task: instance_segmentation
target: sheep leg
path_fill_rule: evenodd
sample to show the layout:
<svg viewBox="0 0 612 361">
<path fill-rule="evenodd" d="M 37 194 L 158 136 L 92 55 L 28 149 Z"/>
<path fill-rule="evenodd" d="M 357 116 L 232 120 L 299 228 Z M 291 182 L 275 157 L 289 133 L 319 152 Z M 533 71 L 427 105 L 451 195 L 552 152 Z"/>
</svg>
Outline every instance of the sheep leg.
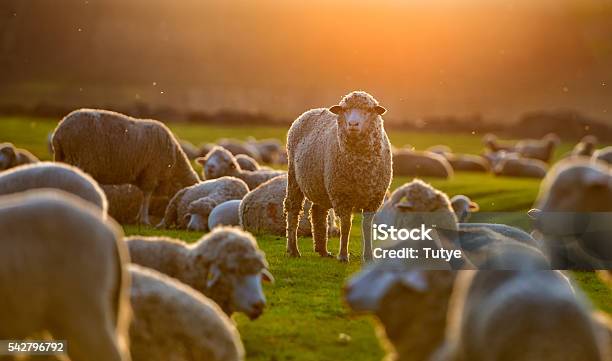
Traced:
<svg viewBox="0 0 612 361">
<path fill-rule="evenodd" d="M 349 243 L 349 239 L 352 221 L 352 213 L 350 209 L 346 210 L 338 211 L 337 213 L 340 219 L 340 234 L 341 232 L 340 241 L 340 250 L 337 259 L 342 262 L 348 262 L 349 260 L 348 247 Z"/>
<path fill-rule="evenodd" d="M 288 179 L 286 195 L 284 202 L 284 210 L 286 217 L 287 226 L 286 230 L 287 238 L 287 247 L 286 245 L 287 254 L 291 257 L 300 257 L 297 241 L 297 233 L 299 222 L 303 207 L 304 199 L 304 195 L 298 185 L 291 164 L 288 171 Z"/>
<path fill-rule="evenodd" d="M 144 192 L 143 202 L 142 203 L 139 215 L 140 223 L 147 225 L 150 225 L 149 212 L 149 208 L 152 195 L 152 191 L 146 191 L 148 192 Z"/>
<path fill-rule="evenodd" d="M 363 210 L 362 231 L 362 238 L 363 242 L 362 247 L 362 259 L 364 262 L 368 262 L 372 261 L 372 227 L 374 215 L 374 212 L 367 211 Z"/>
<path fill-rule="evenodd" d="M 329 212 L 329 209 L 325 209 L 319 205 L 313 204 L 310 210 L 311 225 L 313 237 L 314 249 L 320 256 L 325 257 L 334 257 L 327 249 L 328 235 L 327 237 L 328 224 L 327 220 Z"/>
</svg>

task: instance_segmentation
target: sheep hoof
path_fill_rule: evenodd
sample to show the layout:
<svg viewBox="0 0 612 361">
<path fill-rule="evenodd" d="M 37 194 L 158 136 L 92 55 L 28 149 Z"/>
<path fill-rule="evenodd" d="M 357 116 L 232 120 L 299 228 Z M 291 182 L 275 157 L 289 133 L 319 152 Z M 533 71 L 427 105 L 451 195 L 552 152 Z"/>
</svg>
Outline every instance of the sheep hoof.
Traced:
<svg viewBox="0 0 612 361">
<path fill-rule="evenodd" d="M 349 256 L 348 254 L 346 255 L 339 254 L 337 257 L 338 261 L 339 261 L 343 263 L 348 263 L 349 261 Z"/>
<path fill-rule="evenodd" d="M 294 250 L 288 249 L 287 251 L 287 255 L 292 258 L 297 258 L 301 257 L 301 256 L 300 252 L 296 249 Z"/>
</svg>

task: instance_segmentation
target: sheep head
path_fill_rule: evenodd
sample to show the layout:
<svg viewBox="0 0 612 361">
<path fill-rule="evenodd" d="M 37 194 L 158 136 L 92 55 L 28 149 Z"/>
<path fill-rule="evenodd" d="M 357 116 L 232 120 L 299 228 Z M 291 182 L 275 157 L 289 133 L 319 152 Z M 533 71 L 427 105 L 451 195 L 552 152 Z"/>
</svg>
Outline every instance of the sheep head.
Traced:
<svg viewBox="0 0 612 361">
<path fill-rule="evenodd" d="M 263 252 L 259 249 L 255 240 L 251 234 L 234 227 L 218 227 L 194 245 L 191 252 L 195 269 L 204 271 L 205 277 L 201 277 L 197 282 L 199 290 L 213 299 L 229 314 L 235 311 L 245 313 L 250 319 L 255 319 L 263 313 L 266 302 L 262 287 L 262 281 L 275 281 L 268 269 L 268 265 Z"/>
<path fill-rule="evenodd" d="M 340 139 L 346 143 L 361 143 L 365 140 L 370 139 L 370 133 L 378 133 L 382 130 L 383 122 L 381 115 L 385 113 L 386 109 L 378 104 L 378 101 L 368 93 L 361 91 L 354 91 L 344 97 L 339 104 L 329 108 L 329 111 L 337 116 L 337 121 Z"/>
<path fill-rule="evenodd" d="M 212 211 L 217 204 L 217 202 L 213 200 L 208 197 L 204 197 L 190 203 L 188 207 L 187 213 L 185 217 L 188 221 L 187 229 L 194 231 L 205 231 L 208 229 L 207 225 L 209 216 Z"/>
<path fill-rule="evenodd" d="M 209 151 L 205 157 L 201 157 L 196 159 L 199 164 L 203 166 L 204 179 L 215 179 L 224 176 L 234 176 L 238 173 L 240 168 L 234 156 L 226 149 L 216 145 L 212 150 Z"/>
<path fill-rule="evenodd" d="M 11 143 L 2 143 L 0 146 L 0 170 L 9 169 L 13 163 L 14 165 L 16 158 L 16 151 L 14 147 Z"/>
</svg>

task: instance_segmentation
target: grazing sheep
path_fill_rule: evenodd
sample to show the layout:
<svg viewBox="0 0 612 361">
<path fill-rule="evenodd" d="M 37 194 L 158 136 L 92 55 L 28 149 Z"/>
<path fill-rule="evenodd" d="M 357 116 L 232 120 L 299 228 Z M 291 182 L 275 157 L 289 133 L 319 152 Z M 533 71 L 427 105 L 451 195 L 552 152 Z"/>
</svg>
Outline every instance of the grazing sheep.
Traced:
<svg viewBox="0 0 612 361">
<path fill-rule="evenodd" d="M 265 139 L 257 140 L 251 137 L 247 141 L 247 143 L 257 148 L 263 162 L 269 164 L 277 164 L 282 153 L 284 148 L 280 141 L 276 139 Z"/>
<path fill-rule="evenodd" d="M 591 161 L 587 158 L 568 158 L 557 163 L 542 182 L 535 208 L 528 213 L 535 221 L 534 228 L 543 235 L 544 247 L 556 269 L 578 268 L 593 269 L 609 269 L 612 265 L 612 247 L 609 242 L 612 237 L 612 226 L 610 222 L 610 215 L 612 211 L 612 170 L 604 163 Z"/>
<path fill-rule="evenodd" d="M 553 157 L 556 146 L 560 143 L 559 137 L 553 133 L 549 133 L 540 140 L 535 140 L 531 139 L 519 141 L 515 146 L 516 152 L 520 154 L 521 157 L 526 158 L 536 159 L 544 162 L 549 163 Z"/>
<path fill-rule="evenodd" d="M 453 169 L 446 159 L 442 156 L 438 154 L 426 151 L 422 152 L 404 149 L 401 149 L 393 154 L 393 174 L 399 176 L 407 176 L 434 177 L 449 178 L 453 176 Z"/>
<path fill-rule="evenodd" d="M 39 159 L 32 154 L 28 151 L 24 149 L 16 148 L 13 144 L 9 143 L 0 143 L 0 171 L 15 167 L 21 165 L 39 162 Z"/>
<path fill-rule="evenodd" d="M 189 160 L 195 160 L 198 156 L 199 158 L 200 150 L 191 143 L 188 141 L 181 139 L 180 138 L 179 143 L 181 148 Z"/>
<path fill-rule="evenodd" d="M 243 312 L 253 320 L 261 315 L 265 306 L 265 299 L 261 284 L 262 279 L 272 281 L 272 276 L 268 271 L 264 253 L 258 248 L 256 240 L 248 233 L 232 227 L 217 227 L 196 242 L 188 245 L 181 241 L 163 237 L 126 237 L 132 262 L 159 271 L 188 285 L 215 301 L 228 316 L 235 312 Z"/>
<path fill-rule="evenodd" d="M 494 174 L 497 176 L 519 177 L 540 178 L 544 178 L 546 174 L 548 167 L 546 163 L 538 159 L 506 157 L 501 160 L 493 169 Z"/>
<path fill-rule="evenodd" d="M 232 176 L 243 180 L 248 186 L 251 191 L 261 184 L 275 177 L 287 173 L 283 171 L 266 170 L 252 171 L 242 170 L 239 165 L 235 157 L 228 150 L 221 147 L 215 147 L 203 158 L 198 158 L 196 161 L 203 166 L 203 178 L 208 179 L 213 179 L 225 176 Z"/>
<path fill-rule="evenodd" d="M 598 150 L 594 152 L 593 157 L 593 159 L 607 163 L 608 165 L 612 165 L 612 146 L 609 146 Z"/>
<path fill-rule="evenodd" d="M 590 315 L 590 309 L 584 298 L 578 291 L 573 289 L 566 277 L 558 271 L 546 271 L 545 260 L 540 254 L 523 252 L 505 252 L 491 261 L 498 264 L 511 266 L 508 271 L 501 272 L 483 271 L 461 273 L 457 279 L 449 307 L 446 343 L 433 360 L 473 361 L 488 360 L 547 360 L 570 361 L 607 360 L 605 345 L 600 342 L 600 335 Z"/>
<path fill-rule="evenodd" d="M 384 129 L 382 115 L 387 111 L 368 93 L 361 91 L 354 91 L 343 98 L 340 103 L 329 108 L 312 109 L 304 113 L 293 122 L 287 136 L 288 166 L 288 183 L 284 209 L 287 216 L 287 253 L 293 257 L 300 256 L 297 243 L 297 231 L 305 197 L 313 203 L 311 210 L 311 221 L 316 252 L 325 257 L 332 256 L 327 250 L 327 218 L 329 209 L 333 208 L 341 223 L 341 233 L 339 261 L 349 261 L 348 246 L 353 210 L 363 211 L 362 231 L 363 235 L 363 259 L 368 260 L 372 259 L 371 229 L 374 213 L 382 203 L 392 178 L 392 158 L 389 140 Z"/>
<path fill-rule="evenodd" d="M 476 212 L 479 211 L 479 205 L 468 197 L 464 195 L 455 195 L 450 199 L 451 205 L 457 217 L 458 222 L 466 222 L 469 218 L 472 212 Z"/>
<path fill-rule="evenodd" d="M 237 361 L 244 360 L 244 350 L 238 331 L 233 323 L 214 302 L 187 286 L 152 269 L 131 265 L 129 269 L 132 278 L 131 301 L 134 317 L 130 330 L 130 347 L 133 361 L 197 361 L 201 360 L 220 361 Z"/>
<path fill-rule="evenodd" d="M 113 221 L 101 219 L 98 208 L 73 195 L 62 191 L 46 189 L 30 191 L 14 195 L 0 197 L 0 290 L 2 296 L 0 300 L 0 339 L 25 339 L 49 332 L 53 338 L 68 341 L 67 353 L 72 360 L 129 361 L 128 332 L 130 320 L 128 259 L 127 249 L 121 240 L 121 230 Z"/>
<path fill-rule="evenodd" d="M 118 222 L 124 224 L 132 224 L 137 222 L 141 204 L 144 196 L 141 190 L 136 186 L 129 184 L 121 185 L 99 185 L 105 194 L 108 201 L 108 214 Z M 168 197 L 162 197 L 153 195 L 151 199 L 149 214 L 153 216 L 162 218 L 169 201 Z"/>
<path fill-rule="evenodd" d="M 232 139 L 219 139 L 217 142 L 218 145 L 226 149 L 230 152 L 235 156 L 241 154 L 246 155 L 254 159 L 259 162 L 261 159 L 260 155 L 256 147 L 238 140 Z"/>
<path fill-rule="evenodd" d="M 270 234 L 280 236 L 286 235 L 286 217 L 283 211 L 283 202 L 286 196 L 287 184 L 287 175 L 283 175 L 274 178 L 264 183 L 246 195 L 241 202 L 239 212 L 240 224 L 245 230 L 255 234 Z M 312 236 L 310 219 L 307 217 L 301 217 L 298 229 L 298 235 L 303 236 Z M 330 212 L 328 219 L 328 231 L 331 236 L 335 236 L 340 233 L 336 225 L 334 213 Z M 304 206 L 304 213 L 308 213 L 311 209 L 311 202 L 306 200 Z"/>
<path fill-rule="evenodd" d="M 240 226 L 240 222 L 239 211 L 241 203 L 241 200 L 229 200 L 218 205 L 212 210 L 208 218 L 208 229 L 211 230 L 218 226 Z"/>
<path fill-rule="evenodd" d="M 153 193 L 170 197 L 182 188 L 198 183 L 198 178 L 185 154 L 173 134 L 165 125 L 158 121 L 138 119 L 117 113 L 103 110 L 81 109 L 68 114 L 58 125 L 53 136 L 54 160 L 74 165 L 82 169 L 102 184 L 132 184 L 141 189 L 144 195 L 140 211 L 140 221 L 145 224 L 150 224 L 149 215 L 150 200 Z"/>
<path fill-rule="evenodd" d="M 22 192 L 27 190 L 45 188 L 50 188 L 59 189 L 77 196 L 95 205 L 106 215 L 108 204 L 105 195 L 95 180 L 77 168 L 65 164 L 46 162 L 40 162 L 32 164 L 19 166 L 0 173 L 0 195 Z"/>
<path fill-rule="evenodd" d="M 238 163 L 240 167 L 240 169 L 248 171 L 256 171 L 260 169 L 260 167 L 258 163 L 252 158 L 248 156 L 243 154 L 240 154 L 235 156 L 235 158 Z"/>
<path fill-rule="evenodd" d="M 176 225 L 176 228 L 202 231 L 206 231 L 208 226 L 208 218 L 211 211 L 219 204 L 232 199 L 242 199 L 248 192 L 248 187 L 242 180 L 232 177 L 222 177 L 215 179 L 201 182 L 183 189 L 175 194 L 168 205 L 163 219 L 157 226 L 157 228 L 163 228 Z"/>
<path fill-rule="evenodd" d="M 515 152 L 515 147 L 514 145 L 506 144 L 501 144 L 498 142 L 498 138 L 493 134 L 488 133 L 484 136 L 482 141 L 486 148 L 487 148 L 492 152 L 497 152 L 501 151 L 510 152 Z"/>
</svg>

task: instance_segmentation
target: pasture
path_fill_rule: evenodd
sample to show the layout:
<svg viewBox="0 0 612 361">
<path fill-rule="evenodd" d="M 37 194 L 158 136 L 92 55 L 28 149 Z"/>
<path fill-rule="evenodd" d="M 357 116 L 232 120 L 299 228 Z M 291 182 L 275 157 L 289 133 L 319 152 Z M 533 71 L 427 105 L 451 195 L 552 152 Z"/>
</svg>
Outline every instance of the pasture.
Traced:
<svg viewBox="0 0 612 361">
<path fill-rule="evenodd" d="M 233 316 L 237 323 L 250 360 L 265 361 L 297 360 L 301 361 L 354 360 L 381 360 L 383 352 L 375 335 L 375 323 L 372 317 L 352 316 L 343 304 L 341 287 L 345 279 L 360 268 L 360 218 L 355 217 L 350 246 L 351 262 L 347 265 L 331 259 L 322 259 L 312 251 L 312 239 L 305 237 L 300 239 L 302 259 L 285 258 L 285 237 L 257 235 L 259 245 L 265 252 L 276 280 L 276 284 L 264 286 L 269 306 L 261 318 L 252 322 L 242 315 Z M 459 173 L 452 180 L 425 179 L 450 195 L 463 193 L 479 203 L 482 211 L 528 211 L 538 192 L 539 180 L 503 178 L 480 173 Z M 47 134 L 56 126 L 57 120 L 9 117 L 0 119 L 0 141 L 6 141 L 29 150 L 42 159 L 50 159 L 46 144 Z M 243 139 L 247 137 L 284 139 L 287 129 L 280 127 L 234 127 L 169 124 L 176 135 L 197 145 L 224 137 Z M 482 134 L 467 135 L 390 132 L 391 143 L 399 147 L 408 144 L 420 149 L 437 144 L 446 144 L 457 152 L 478 153 L 483 149 L 480 141 Z M 612 314 L 612 292 L 596 279 L 592 273 L 575 273 L 575 278 L 597 307 Z M 127 235 L 166 235 L 190 242 L 199 238 L 201 233 L 170 230 L 159 231 L 154 229 L 128 225 L 123 227 Z M 563 143 L 557 150 L 557 157 L 571 149 L 572 143 Z M 398 177 L 393 180 L 392 189 L 410 180 L 405 177 Z M 331 238 L 330 249 L 333 253 L 338 251 L 338 238 Z M 346 333 L 350 338 L 339 336 Z"/>
</svg>

